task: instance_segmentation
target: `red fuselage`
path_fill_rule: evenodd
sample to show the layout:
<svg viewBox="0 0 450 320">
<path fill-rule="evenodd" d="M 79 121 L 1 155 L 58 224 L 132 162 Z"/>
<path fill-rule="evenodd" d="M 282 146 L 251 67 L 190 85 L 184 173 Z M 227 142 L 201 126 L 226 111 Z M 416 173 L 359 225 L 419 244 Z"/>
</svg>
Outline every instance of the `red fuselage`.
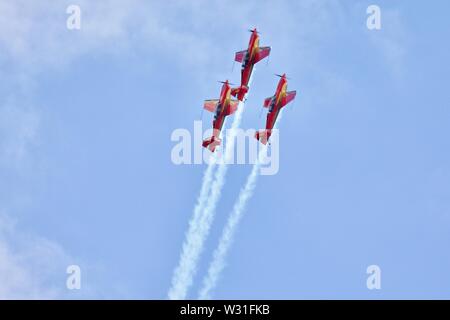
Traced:
<svg viewBox="0 0 450 320">
<path fill-rule="evenodd" d="M 287 86 L 287 80 L 285 75 L 283 75 L 280 80 L 277 86 L 277 88 L 273 99 L 269 107 L 269 112 L 267 115 L 266 130 L 272 130 L 274 126 L 280 111 L 283 106 L 282 101 L 285 96 L 286 96 Z"/>
<path fill-rule="evenodd" d="M 255 57 L 259 47 L 259 36 L 255 28 L 252 32 L 249 42 L 247 53 L 242 63 L 241 78 L 241 86 L 243 86 L 248 87 L 248 86 L 253 69 L 255 62 Z"/>
<path fill-rule="evenodd" d="M 231 88 L 227 80 L 223 85 L 221 91 L 221 93 L 219 99 L 219 103 L 216 110 L 214 115 L 213 126 L 213 135 L 217 137 L 219 137 L 222 128 L 224 123 L 225 117 L 226 117 L 225 112 L 229 107 L 230 102 L 231 98 Z"/>
</svg>

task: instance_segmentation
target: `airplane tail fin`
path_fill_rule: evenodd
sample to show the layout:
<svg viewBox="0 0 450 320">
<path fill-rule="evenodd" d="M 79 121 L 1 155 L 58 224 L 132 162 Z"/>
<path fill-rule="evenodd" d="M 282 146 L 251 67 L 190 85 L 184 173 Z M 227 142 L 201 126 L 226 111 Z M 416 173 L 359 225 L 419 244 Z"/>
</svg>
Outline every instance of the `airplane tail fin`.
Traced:
<svg viewBox="0 0 450 320">
<path fill-rule="evenodd" d="M 256 132 L 255 134 L 255 138 L 261 142 L 262 144 L 266 145 L 271 135 L 271 130 L 267 130 L 267 129 L 265 130 L 261 130 Z"/>
<path fill-rule="evenodd" d="M 235 97 L 240 101 L 244 101 L 243 100 L 249 89 L 247 86 L 243 86 L 242 84 L 242 86 L 235 88 L 234 87 L 231 91 L 231 94 Z"/>
<path fill-rule="evenodd" d="M 205 148 L 207 148 L 212 152 L 214 152 L 217 146 L 219 146 L 221 143 L 221 139 L 213 135 L 210 138 L 203 140 L 202 146 Z"/>
</svg>

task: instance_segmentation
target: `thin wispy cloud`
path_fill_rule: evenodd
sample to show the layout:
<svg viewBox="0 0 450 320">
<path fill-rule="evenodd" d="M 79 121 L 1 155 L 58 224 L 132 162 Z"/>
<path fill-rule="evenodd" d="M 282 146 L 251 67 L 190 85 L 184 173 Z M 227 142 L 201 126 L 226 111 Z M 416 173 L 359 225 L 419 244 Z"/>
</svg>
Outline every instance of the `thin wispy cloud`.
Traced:
<svg viewBox="0 0 450 320">
<path fill-rule="evenodd" d="M 7 215 L 3 213 L 0 216 L 0 299 L 48 299 L 61 298 L 69 292 L 65 289 L 65 267 L 70 264 L 71 259 L 58 244 L 43 238 L 27 233 L 23 233 L 18 230 L 15 222 Z"/>
</svg>

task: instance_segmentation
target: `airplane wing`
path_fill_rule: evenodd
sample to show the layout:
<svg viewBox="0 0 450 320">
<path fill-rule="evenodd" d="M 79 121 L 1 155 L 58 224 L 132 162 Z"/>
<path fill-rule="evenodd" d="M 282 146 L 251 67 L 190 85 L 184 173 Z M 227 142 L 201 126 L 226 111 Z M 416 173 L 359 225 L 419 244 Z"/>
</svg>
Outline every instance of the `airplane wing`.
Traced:
<svg viewBox="0 0 450 320">
<path fill-rule="evenodd" d="M 270 105 L 274 97 L 272 96 L 273 97 L 269 97 L 264 100 L 264 102 L 263 107 L 268 108 Z"/>
<path fill-rule="evenodd" d="M 228 106 L 227 110 L 225 110 L 225 115 L 228 115 L 226 116 L 233 114 L 237 109 L 239 102 L 238 100 L 230 100 L 230 102 Z"/>
<path fill-rule="evenodd" d="M 255 63 L 256 63 L 270 55 L 271 47 L 260 47 L 257 53 L 256 54 L 255 59 Z"/>
<path fill-rule="evenodd" d="M 204 105 L 204 109 L 210 112 L 215 112 L 216 109 L 219 102 L 219 100 L 217 99 L 212 99 L 208 100 L 205 100 Z"/>
<path fill-rule="evenodd" d="M 244 51 L 236 52 L 235 57 L 235 61 L 238 62 L 242 63 L 242 61 L 243 61 L 246 54 L 247 54 L 247 50 L 242 50 Z"/>
<path fill-rule="evenodd" d="M 293 100 L 294 100 L 296 95 L 296 91 L 288 91 L 290 92 L 286 92 L 286 96 L 283 98 L 282 103 L 282 107 L 283 107 Z"/>
</svg>

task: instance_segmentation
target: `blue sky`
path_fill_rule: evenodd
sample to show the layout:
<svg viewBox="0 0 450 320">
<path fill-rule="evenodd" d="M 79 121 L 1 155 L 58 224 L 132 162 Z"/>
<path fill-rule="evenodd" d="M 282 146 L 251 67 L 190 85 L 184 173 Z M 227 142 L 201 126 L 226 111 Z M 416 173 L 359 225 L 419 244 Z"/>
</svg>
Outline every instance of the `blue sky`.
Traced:
<svg viewBox="0 0 450 320">
<path fill-rule="evenodd" d="M 172 131 L 178 128 L 192 129 L 194 121 L 200 119 L 202 100 L 218 96 L 221 87 L 217 80 L 239 81 L 239 65 L 232 70 L 234 52 L 246 49 L 249 35 L 247 29 L 256 26 L 261 32 L 261 44 L 273 47 L 269 62 L 257 66 L 241 127 L 260 128 L 265 120 L 258 117 L 263 100 L 273 94 L 278 80 L 273 74 L 286 72 L 291 78 L 288 88 L 299 91 L 294 105 L 286 107 L 280 129 L 280 170 L 276 176 L 261 176 L 238 231 L 214 298 L 339 298 L 449 298 L 450 189 L 449 92 L 445 75 L 450 72 L 448 35 L 450 24 L 446 15 L 450 7 L 446 1 L 436 1 L 432 4 L 403 1 L 287 1 L 273 2 L 176 1 L 165 4 L 149 1 L 42 1 L 38 2 L 0 0 L 0 11 L 5 13 L 0 21 L 0 258 L 0 298 L 20 297 L 81 298 L 120 298 L 165 299 L 206 165 L 174 165 L 170 159 Z M 195 298 L 222 228 L 251 166 L 230 166 L 226 184 L 190 296 Z M 82 267 L 82 290 L 70 291 L 65 288 L 66 268 L 71 263 Z M 382 30 L 373 31 L 366 29 L 366 7 L 372 3 L 381 6 Z M 66 30 L 67 5 L 79 4 L 82 11 L 81 31 Z M 378 264 L 382 271 L 382 290 L 366 289 L 366 266 Z M 211 116 L 203 114 L 204 128 L 210 126 Z"/>
</svg>

